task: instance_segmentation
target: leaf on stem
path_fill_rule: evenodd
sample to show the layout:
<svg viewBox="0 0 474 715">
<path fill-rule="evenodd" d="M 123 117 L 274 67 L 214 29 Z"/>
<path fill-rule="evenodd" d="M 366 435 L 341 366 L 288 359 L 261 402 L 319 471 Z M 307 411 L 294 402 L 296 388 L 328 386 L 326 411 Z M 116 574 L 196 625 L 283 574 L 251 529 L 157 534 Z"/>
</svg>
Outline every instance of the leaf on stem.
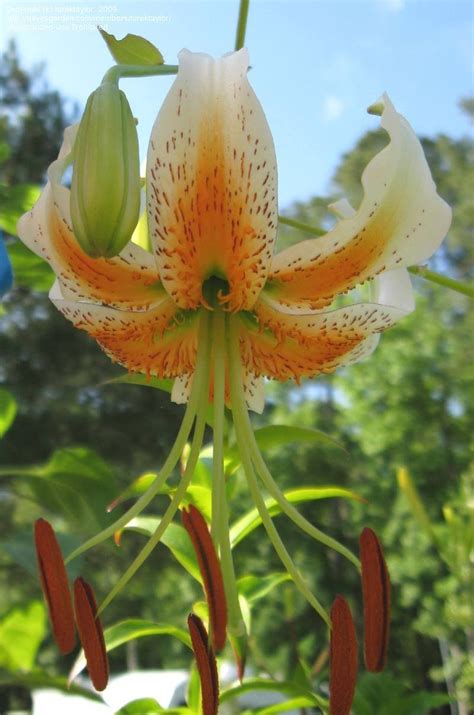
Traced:
<svg viewBox="0 0 474 715">
<path fill-rule="evenodd" d="M 117 40 L 115 36 L 106 32 L 103 28 L 98 28 L 115 61 L 119 64 L 140 65 L 144 66 L 159 65 L 164 63 L 164 59 L 160 51 L 148 40 L 140 36 L 133 34 L 127 34 L 122 40 Z"/>
</svg>

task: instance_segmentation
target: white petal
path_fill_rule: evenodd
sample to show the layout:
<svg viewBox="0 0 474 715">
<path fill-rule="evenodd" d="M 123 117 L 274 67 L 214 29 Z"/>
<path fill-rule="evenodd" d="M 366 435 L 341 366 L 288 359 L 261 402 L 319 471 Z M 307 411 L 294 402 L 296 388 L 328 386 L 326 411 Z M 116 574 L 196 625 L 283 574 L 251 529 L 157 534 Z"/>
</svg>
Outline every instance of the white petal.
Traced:
<svg viewBox="0 0 474 715">
<path fill-rule="evenodd" d="M 438 195 L 419 141 L 406 120 L 396 112 L 388 97 L 384 94 L 383 103 L 382 127 L 390 134 L 390 143 L 369 163 L 362 177 L 364 196 L 360 208 L 354 213 L 346 202 L 337 202 L 332 208 L 342 219 L 324 236 L 299 243 L 283 251 L 275 257 L 266 293 L 283 305 L 310 309 L 321 308 L 331 303 L 334 297 L 385 271 L 408 266 L 424 261 L 434 253 L 447 233 L 451 220 L 451 209 Z"/>
<path fill-rule="evenodd" d="M 153 128 L 147 162 L 147 193 L 150 233 L 155 249 L 160 275 L 166 290 L 182 308 L 195 308 L 206 302 L 201 287 L 209 276 L 217 276 L 230 285 L 226 301 L 232 310 L 248 309 L 254 304 L 267 278 L 273 253 L 277 219 L 276 194 L 276 162 L 272 138 L 262 109 L 247 79 L 248 55 L 246 49 L 217 59 L 184 50 L 179 55 L 180 65 L 177 77 L 161 109 Z"/>
</svg>

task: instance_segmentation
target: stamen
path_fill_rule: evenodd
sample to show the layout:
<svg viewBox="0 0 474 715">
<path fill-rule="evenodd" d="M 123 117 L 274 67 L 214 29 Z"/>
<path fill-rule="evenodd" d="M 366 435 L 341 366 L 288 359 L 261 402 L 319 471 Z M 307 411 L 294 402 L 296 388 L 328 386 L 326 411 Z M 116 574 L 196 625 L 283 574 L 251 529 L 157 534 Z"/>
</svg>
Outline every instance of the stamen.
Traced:
<svg viewBox="0 0 474 715">
<path fill-rule="evenodd" d="M 71 652 L 75 644 L 75 628 L 71 596 L 69 586 L 68 578 L 60 547 L 52 527 L 45 519 L 38 519 L 35 524 L 35 540 L 37 559 L 43 593 L 47 604 L 54 637 L 60 651 L 64 654 Z"/>
<path fill-rule="evenodd" d="M 201 684 L 202 703 L 203 715 L 217 715 L 219 700 L 219 686 L 216 660 L 212 649 L 209 649 L 208 636 L 202 620 L 194 614 L 190 614 L 188 618 L 188 626 Z"/>
<path fill-rule="evenodd" d="M 360 538 L 360 554 L 362 566 L 361 572 L 364 610 L 364 652 L 366 668 L 370 672 L 381 672 L 386 665 L 389 637 L 390 607 L 390 578 L 379 539 L 373 530 L 367 527 L 362 532 Z"/>
<path fill-rule="evenodd" d="M 331 610 L 331 625 L 332 623 L 330 650 L 330 715 L 349 715 L 355 691 L 358 661 L 357 654 L 357 642 L 354 624 L 349 606 L 343 596 L 337 596 L 333 603 Z"/>
<path fill-rule="evenodd" d="M 106 688 L 109 674 L 108 661 L 102 627 L 100 620 L 97 616 L 97 606 L 91 586 L 82 578 L 78 577 L 74 583 L 74 599 L 76 618 L 80 639 L 83 647 L 90 677 L 96 690 L 101 691 Z"/>
<path fill-rule="evenodd" d="M 217 653 L 224 648 L 226 640 L 227 616 L 226 596 L 220 563 L 205 520 L 197 508 L 190 504 L 189 510 L 182 510 L 182 522 L 191 539 L 197 558 L 204 585 L 209 611 L 210 627 L 214 649 Z"/>
</svg>

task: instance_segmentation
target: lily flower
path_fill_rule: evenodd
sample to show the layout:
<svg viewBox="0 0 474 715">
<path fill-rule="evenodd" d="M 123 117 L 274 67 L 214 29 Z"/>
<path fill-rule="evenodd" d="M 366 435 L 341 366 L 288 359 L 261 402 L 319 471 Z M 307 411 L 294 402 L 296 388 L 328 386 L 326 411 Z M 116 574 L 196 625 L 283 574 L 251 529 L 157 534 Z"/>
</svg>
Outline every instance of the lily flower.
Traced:
<svg viewBox="0 0 474 715">
<path fill-rule="evenodd" d="M 172 400 L 188 404 L 181 428 L 167 460 L 152 486 L 120 519 L 71 554 L 70 559 L 114 534 L 148 505 L 173 471 L 196 421 L 187 467 L 155 534 L 101 605 L 101 611 L 145 560 L 175 515 L 191 481 L 202 443 L 209 400 L 214 404 L 214 430 L 211 534 L 220 554 L 228 611 L 228 631 L 235 644 L 245 631 L 241 615 L 230 548 L 223 457 L 225 404 L 231 407 L 236 438 L 248 486 L 274 548 L 300 591 L 330 627 L 331 619 L 306 584 L 279 537 L 262 496 L 262 486 L 292 520 L 309 535 L 344 555 L 359 567 L 359 561 L 345 547 L 313 526 L 287 501 L 266 466 L 254 437 L 247 410 L 263 411 L 265 378 L 299 381 L 355 362 L 372 353 L 381 334 L 415 308 L 407 267 L 430 257 L 444 238 L 450 223 L 450 209 L 438 195 L 420 144 L 409 124 L 396 110 L 386 94 L 373 108 L 389 137 L 389 144 L 369 163 L 363 175 L 364 198 L 356 212 L 344 201 L 332 207 L 340 219 L 326 235 L 302 242 L 275 254 L 277 227 L 277 172 L 274 145 L 264 112 L 247 79 L 248 54 L 245 48 L 217 59 L 183 50 L 179 56 L 179 71 L 153 126 L 147 159 L 146 200 L 151 253 L 130 242 L 116 257 L 92 258 L 82 250 L 72 230 L 70 192 L 61 182 L 66 166 L 74 161 L 75 126 L 68 129 L 58 158 L 49 168 L 48 182 L 33 210 L 19 219 L 18 235 L 31 249 L 50 263 L 58 278 L 50 293 L 54 305 L 78 328 L 87 332 L 113 360 L 131 371 L 174 380 Z M 337 297 L 368 281 L 374 281 L 372 300 L 342 306 L 333 304 Z"/>
</svg>

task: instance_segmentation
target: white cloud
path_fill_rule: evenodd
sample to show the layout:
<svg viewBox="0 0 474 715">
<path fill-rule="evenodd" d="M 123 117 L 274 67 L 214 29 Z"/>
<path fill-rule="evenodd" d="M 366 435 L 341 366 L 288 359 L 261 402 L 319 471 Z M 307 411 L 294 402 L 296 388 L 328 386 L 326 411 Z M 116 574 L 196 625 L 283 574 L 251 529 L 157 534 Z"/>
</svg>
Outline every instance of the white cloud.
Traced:
<svg viewBox="0 0 474 715">
<path fill-rule="evenodd" d="M 377 0 L 380 4 L 384 6 L 390 11 L 395 13 L 399 12 L 404 9 L 406 4 L 407 0 Z"/>
<path fill-rule="evenodd" d="M 323 114 L 324 118 L 328 121 L 333 121 L 339 119 L 342 115 L 345 109 L 345 102 L 339 97 L 335 95 L 329 95 L 324 99 L 323 106 Z"/>
</svg>

